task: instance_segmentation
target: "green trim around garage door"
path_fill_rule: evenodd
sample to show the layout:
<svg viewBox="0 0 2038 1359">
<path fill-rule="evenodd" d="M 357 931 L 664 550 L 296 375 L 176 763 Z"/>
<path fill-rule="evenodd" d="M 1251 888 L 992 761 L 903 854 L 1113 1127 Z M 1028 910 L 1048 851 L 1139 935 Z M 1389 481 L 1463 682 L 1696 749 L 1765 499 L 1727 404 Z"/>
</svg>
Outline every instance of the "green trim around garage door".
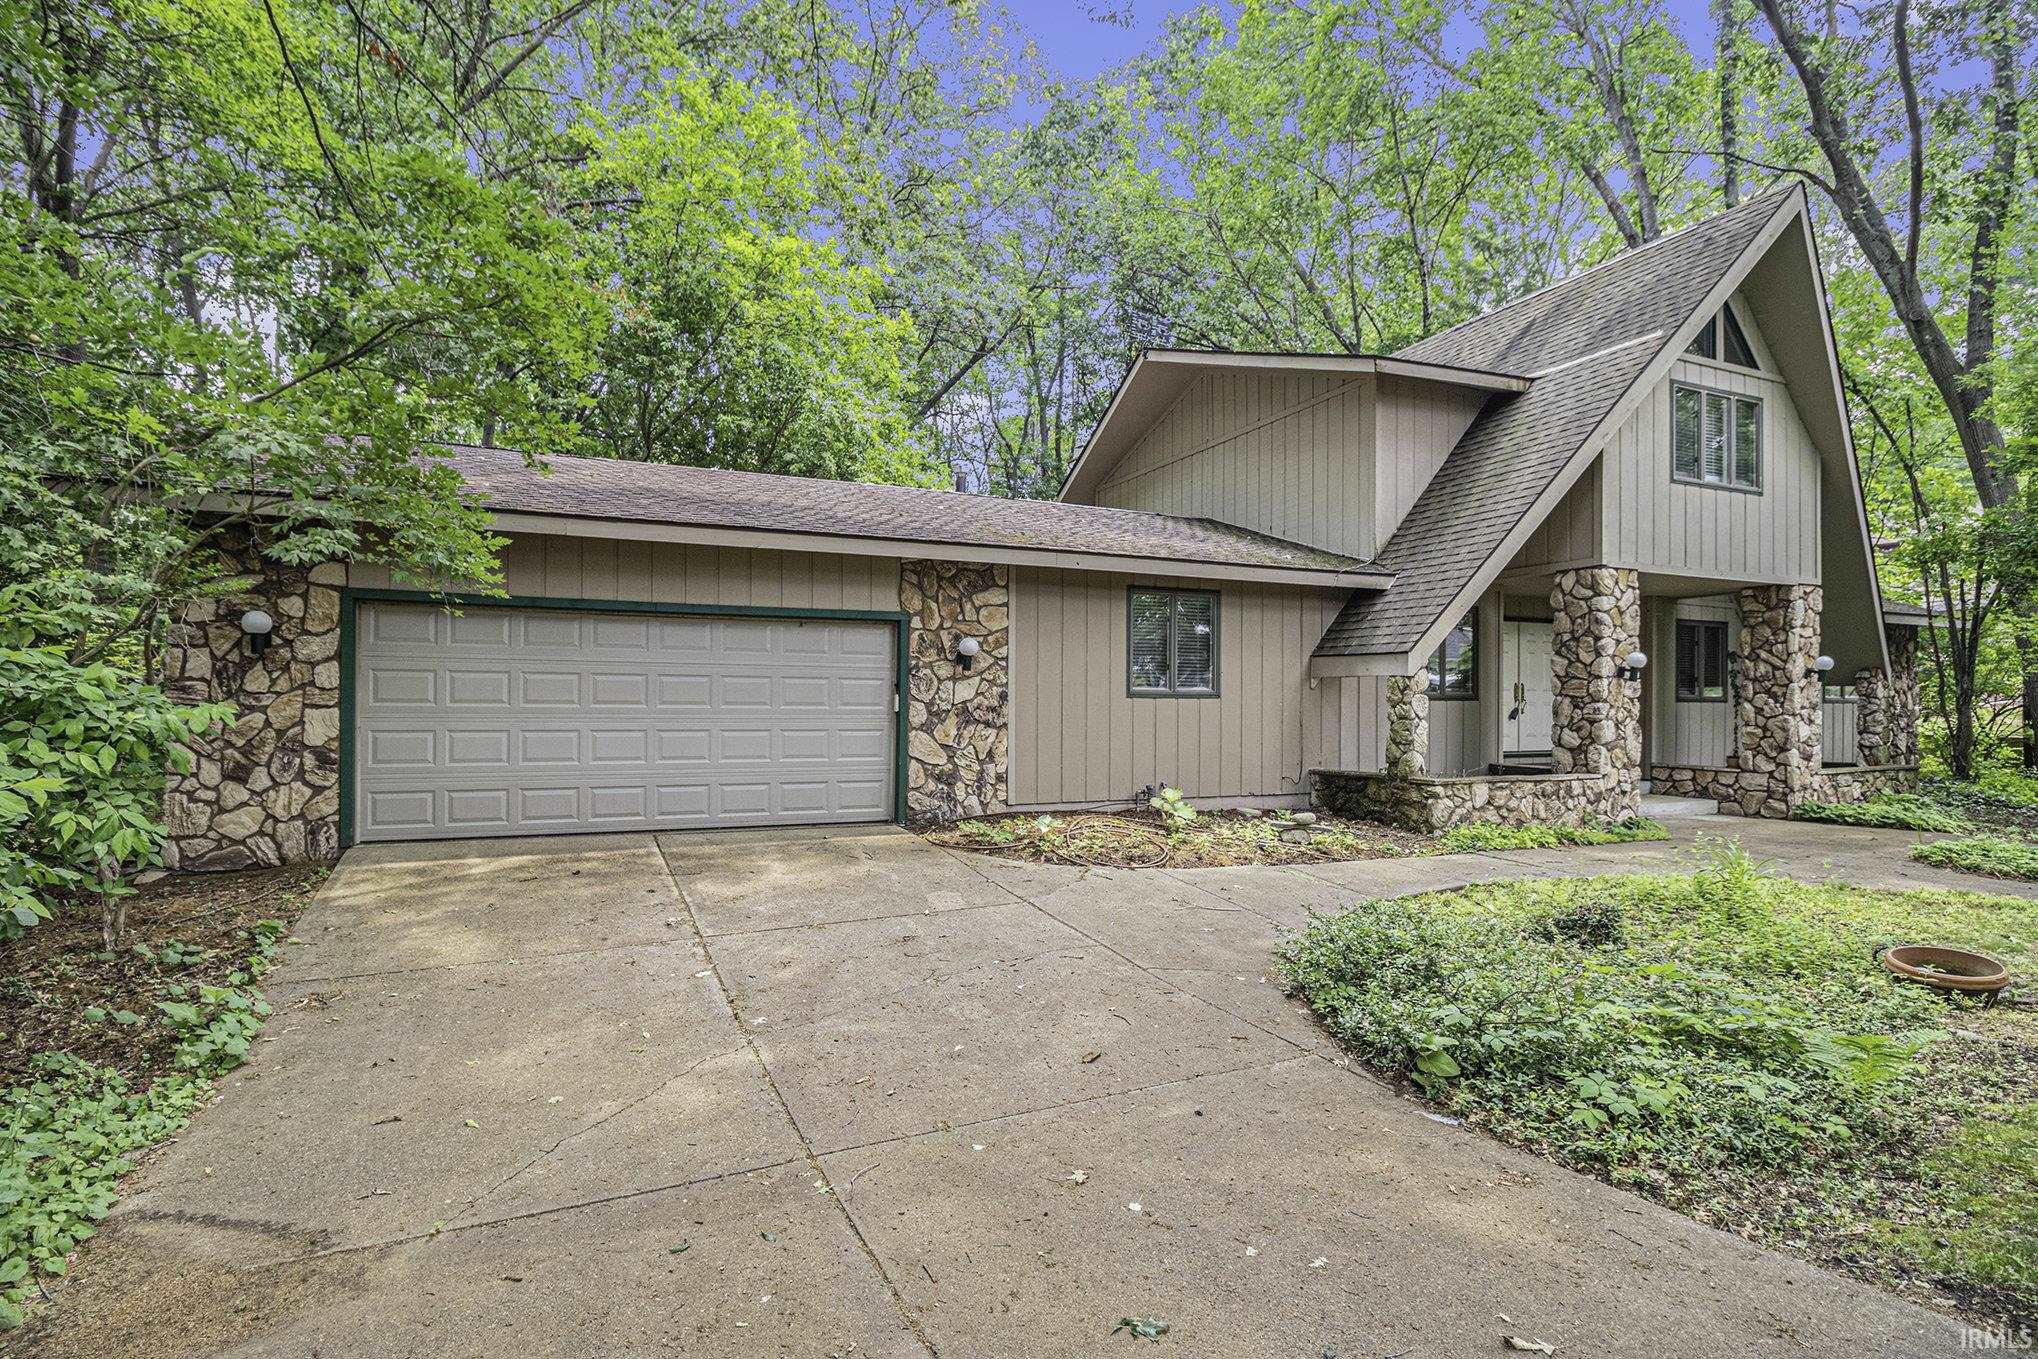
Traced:
<svg viewBox="0 0 2038 1359">
<path fill-rule="evenodd" d="M 557 597 L 450 594 L 393 589 L 344 587 L 341 592 L 339 654 L 341 671 L 339 757 L 339 842 L 342 847 L 354 845 L 355 667 L 357 606 L 364 601 L 438 604 L 461 608 L 504 608 L 564 610 L 612 613 L 635 613 L 884 622 L 893 625 L 895 645 L 895 697 L 894 820 L 902 824 L 907 820 L 908 706 L 907 678 L 909 613 L 896 611 L 701 604 L 680 604 Z"/>
</svg>

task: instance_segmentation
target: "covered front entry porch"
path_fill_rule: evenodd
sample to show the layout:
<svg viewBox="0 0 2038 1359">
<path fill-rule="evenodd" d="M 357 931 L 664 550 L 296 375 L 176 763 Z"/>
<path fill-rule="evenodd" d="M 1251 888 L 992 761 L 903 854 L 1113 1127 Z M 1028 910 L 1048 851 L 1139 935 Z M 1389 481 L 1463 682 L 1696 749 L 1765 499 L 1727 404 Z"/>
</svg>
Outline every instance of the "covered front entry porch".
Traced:
<svg viewBox="0 0 2038 1359">
<path fill-rule="evenodd" d="M 1377 770 L 1318 769 L 1312 783 L 1321 804 L 1427 830 L 1475 820 L 1572 823 L 1633 818 L 1646 791 L 1717 800 L 1723 812 L 1785 818 L 1806 801 L 1848 801 L 1913 780 L 1916 762 L 1915 711 L 1914 628 L 1888 627 L 1893 676 L 1880 663 L 1840 673 L 1823 648 L 1824 592 L 1811 584 L 1750 584 L 1653 575 L 1611 565 L 1505 575 L 1463 614 L 1422 671 L 1383 683 L 1385 748 Z M 1881 656 L 1874 638 L 1835 647 L 1851 655 Z"/>
</svg>

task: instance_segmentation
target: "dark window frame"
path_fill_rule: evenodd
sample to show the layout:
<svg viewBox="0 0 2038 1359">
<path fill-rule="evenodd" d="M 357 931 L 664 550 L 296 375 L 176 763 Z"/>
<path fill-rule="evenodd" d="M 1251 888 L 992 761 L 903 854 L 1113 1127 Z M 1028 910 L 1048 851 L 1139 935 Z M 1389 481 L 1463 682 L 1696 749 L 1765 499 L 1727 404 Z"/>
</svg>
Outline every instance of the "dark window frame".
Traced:
<svg viewBox="0 0 2038 1359">
<path fill-rule="evenodd" d="M 1431 702 L 1479 702 L 1480 657 L 1479 650 L 1478 607 L 1474 606 L 1450 631 L 1425 663 L 1425 670 L 1430 678 L 1428 696 Z M 1450 649 L 1453 641 L 1461 632 L 1465 636 L 1458 654 L 1469 658 L 1457 673 L 1465 675 L 1465 689 L 1461 692 L 1448 692 L 1446 685 Z"/>
<path fill-rule="evenodd" d="M 1751 341 L 1732 304 L 1727 303 L 1705 321 L 1685 350 L 1685 354 L 1711 362 L 1754 372 L 1764 371 Z M 1737 347 L 1746 359 L 1732 356 L 1730 351 Z"/>
<path fill-rule="evenodd" d="M 1766 455 L 1763 415 L 1765 399 L 1678 379 L 1671 384 L 1670 450 L 1673 483 L 1753 495 L 1764 494 Z M 1699 473 L 1695 477 L 1678 468 L 1677 404 L 1680 393 L 1691 392 L 1699 397 Z M 1708 398 L 1718 398 L 1726 403 L 1723 480 L 1706 477 L 1704 451 Z M 1753 408 L 1755 437 L 1754 479 L 1744 482 L 1737 476 L 1740 463 L 1740 410 L 1743 405 Z"/>
<path fill-rule="evenodd" d="M 1680 703 L 1727 703 L 1731 693 L 1731 654 L 1728 624 L 1723 619 L 1675 619 L 1673 639 L 1673 685 L 1675 700 Z M 1720 683 L 1718 694 L 1706 694 L 1707 638 L 1714 638 Z M 1699 637 L 1694 654 L 1694 669 L 1689 685 L 1683 667 L 1684 648 L 1682 634 L 1688 628 Z"/>
<path fill-rule="evenodd" d="M 1126 694 L 1132 698 L 1166 698 L 1199 699 L 1221 697 L 1222 624 L 1221 591 L 1214 590 L 1134 585 L 1128 588 L 1126 599 L 1127 640 L 1126 645 Z M 1206 598 L 1211 601 L 1210 684 L 1209 688 L 1186 688 L 1174 687 L 1179 664 L 1176 631 L 1179 614 L 1176 601 L 1191 597 Z M 1164 596 L 1168 601 L 1166 643 L 1168 688 L 1141 687 L 1134 682 L 1135 671 L 1133 619 L 1137 600 L 1142 595 Z"/>
</svg>

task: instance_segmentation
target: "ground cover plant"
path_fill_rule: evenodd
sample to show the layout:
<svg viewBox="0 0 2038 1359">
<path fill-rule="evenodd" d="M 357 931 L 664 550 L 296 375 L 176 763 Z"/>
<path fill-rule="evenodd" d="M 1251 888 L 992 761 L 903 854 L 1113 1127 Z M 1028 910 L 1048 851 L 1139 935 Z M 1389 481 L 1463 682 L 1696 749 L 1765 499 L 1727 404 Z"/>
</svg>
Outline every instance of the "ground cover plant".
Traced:
<svg viewBox="0 0 2038 1359">
<path fill-rule="evenodd" d="M 2038 1315 L 2038 1162 L 2027 1156 L 2038 1114 L 2038 1022 L 2013 1006 L 1982 1012 L 1888 977 L 1872 957 L 1883 942 L 1938 942 L 1988 951 L 2028 978 L 2038 967 L 2038 903 L 1963 892 L 1889 892 L 1801 884 L 1769 876 L 1736 846 L 1711 845 L 1691 872 L 1481 885 L 1417 898 L 1372 902 L 1318 920 L 1281 950 L 1286 981 L 1350 1050 L 1375 1069 L 1405 1079 L 1447 1111 L 1516 1143 L 1717 1222 L 1876 1280 L 1932 1289 L 1946 1304 L 1988 1323 L 2019 1324 Z"/>
<path fill-rule="evenodd" d="M 1507 826 L 1476 822 L 1454 827 L 1437 836 L 1436 849 L 1438 853 L 1545 848 L 1668 840 L 1668 830 L 1653 819 L 1637 817 L 1613 822 L 1599 822 L 1577 827 L 1554 825 Z"/>
<path fill-rule="evenodd" d="M 2038 844 L 2023 836 L 1989 833 L 1938 841 L 1914 846 L 1910 856 L 1917 861 L 1984 876 L 2033 881 L 2038 881 Z"/>
<path fill-rule="evenodd" d="M 241 1064 L 269 1011 L 257 984 L 324 869 L 301 867 L 203 878 L 175 877 L 142 888 L 128 900 L 129 944 L 117 950 L 105 949 L 97 920 L 81 912 L 63 913 L 0 947 L 0 1026 L 11 1038 L 0 1050 L 0 1328 L 17 1324 L 44 1277 L 65 1273 L 67 1258 L 109 1211 L 135 1155 L 174 1133 L 210 1092 L 211 1079 Z"/>
<path fill-rule="evenodd" d="M 1168 805 L 1147 812 L 996 816 L 969 820 L 930 833 L 935 843 L 1058 864 L 1104 867 L 1194 867 L 1321 862 L 1400 856 L 1425 850 L 1427 839 L 1370 823 L 1322 817 L 1300 825 L 1272 813 L 1196 812 L 1184 799 L 1153 798 Z"/>
<path fill-rule="evenodd" d="M 1976 827 L 1967 817 L 1922 794 L 1886 792 L 1876 794 L 1857 803 L 1826 803 L 1808 802 L 1800 805 L 1795 815 L 1796 819 L 1847 825 L 1959 834 L 1972 832 Z"/>
</svg>

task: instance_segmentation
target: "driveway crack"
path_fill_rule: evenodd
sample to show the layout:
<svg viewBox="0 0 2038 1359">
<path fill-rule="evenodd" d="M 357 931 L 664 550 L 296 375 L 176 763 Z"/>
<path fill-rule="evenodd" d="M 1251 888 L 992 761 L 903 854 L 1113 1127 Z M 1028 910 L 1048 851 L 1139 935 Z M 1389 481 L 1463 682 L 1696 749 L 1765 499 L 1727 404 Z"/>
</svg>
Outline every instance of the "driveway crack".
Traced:
<svg viewBox="0 0 2038 1359">
<path fill-rule="evenodd" d="M 835 1205 L 854 1240 L 887 1289 L 897 1315 L 927 1355 L 938 1356 L 939 1351 L 866 1236 L 818 1156 L 807 1133 L 800 1126 L 743 1015 L 741 1003 L 726 982 L 707 936 L 703 933 L 694 907 L 662 841 L 658 841 L 658 851 L 700 950 L 750 1052 L 756 1067 L 798 1142 L 817 1183 Z"/>
</svg>

